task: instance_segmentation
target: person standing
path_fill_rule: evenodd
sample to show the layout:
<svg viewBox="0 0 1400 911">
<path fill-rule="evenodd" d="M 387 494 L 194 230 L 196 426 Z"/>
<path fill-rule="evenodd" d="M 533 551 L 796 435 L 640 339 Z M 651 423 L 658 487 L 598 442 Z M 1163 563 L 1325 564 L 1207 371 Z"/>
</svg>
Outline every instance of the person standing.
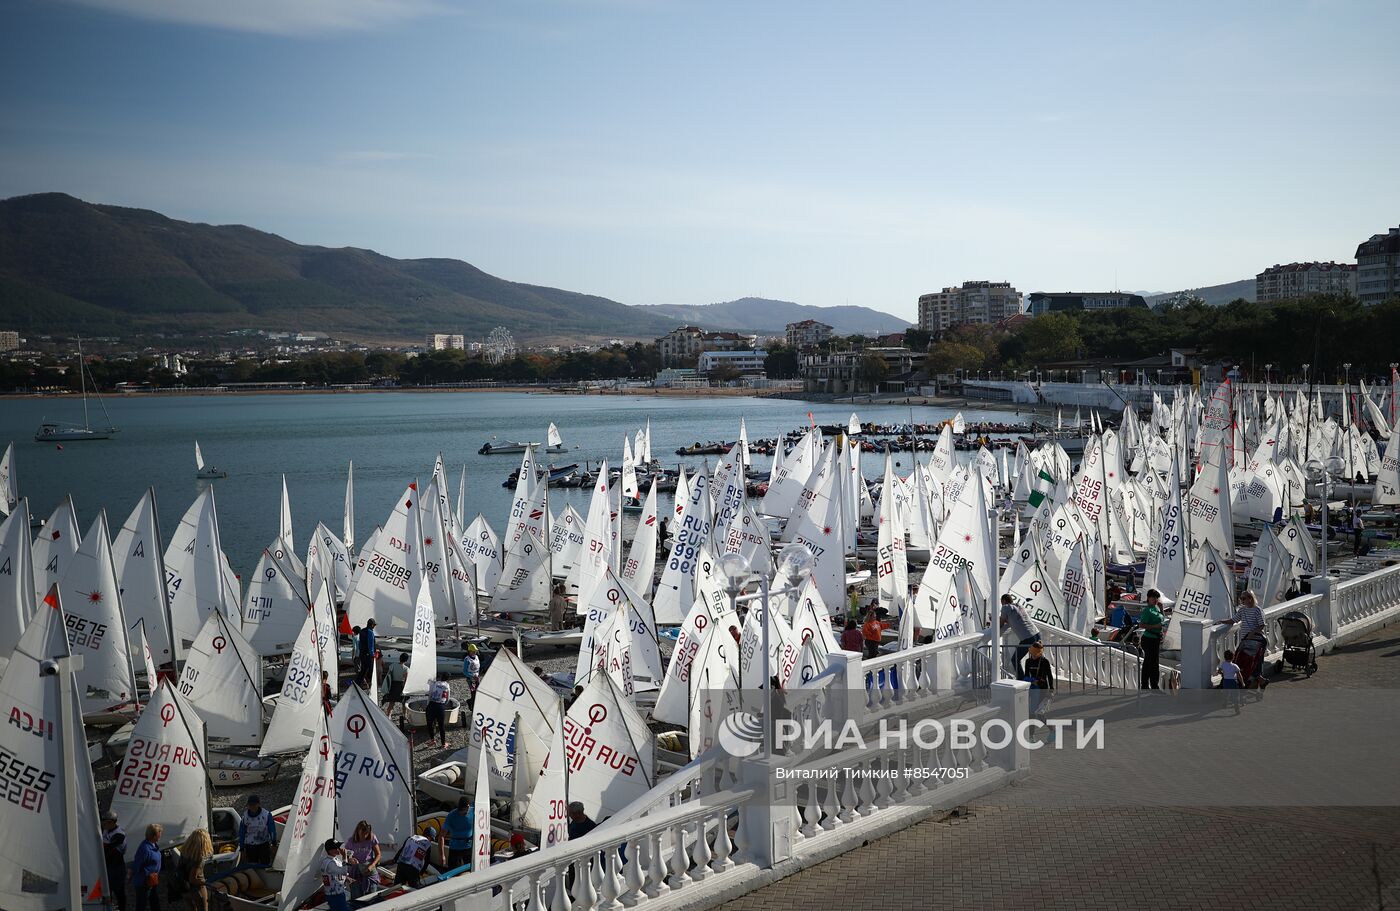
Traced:
<svg viewBox="0 0 1400 911">
<path fill-rule="evenodd" d="M 1024 675 L 1023 663 L 1031 645 L 1040 642 L 1040 634 L 1037 626 L 1021 605 L 1015 602 L 1010 594 L 1002 594 L 1000 601 L 1001 605 L 1000 610 L 999 629 L 1004 630 L 1008 628 L 1019 641 L 1014 655 L 1015 677 L 1020 680 Z"/>
<path fill-rule="evenodd" d="M 1030 715 L 1043 723 L 1045 719 L 1045 709 L 1055 685 L 1053 669 L 1049 661 L 1044 655 L 1043 644 L 1037 641 L 1029 645 L 1024 667 L 1024 679 L 1030 683 Z"/>
<path fill-rule="evenodd" d="M 863 652 L 863 637 L 855 619 L 848 618 L 840 638 L 840 646 L 842 650 L 859 653 Z"/>
<path fill-rule="evenodd" d="M 456 869 L 471 862 L 474 830 L 474 814 L 468 799 L 464 796 L 459 798 L 455 809 L 444 817 L 442 832 L 439 837 L 444 853 L 448 870 Z"/>
<path fill-rule="evenodd" d="M 878 657 L 883 632 L 892 625 L 878 619 L 875 609 L 871 609 L 867 613 L 861 630 L 863 642 L 863 657 L 868 660 Z"/>
<path fill-rule="evenodd" d="M 584 804 L 578 800 L 568 803 L 567 809 L 568 817 L 567 828 L 568 838 L 571 840 L 582 837 L 592 831 L 598 825 L 586 814 Z"/>
<path fill-rule="evenodd" d="M 1239 597 L 1239 604 L 1231 618 L 1222 622 L 1228 626 L 1238 624 L 1240 628 L 1239 635 L 1241 640 L 1252 637 L 1257 637 L 1262 641 L 1259 653 L 1261 657 L 1253 671 L 1252 678 L 1240 681 L 1243 687 L 1250 687 L 1257 681 L 1260 688 L 1267 684 L 1263 679 L 1263 670 L 1264 662 L 1261 658 L 1268 653 L 1268 641 L 1265 634 L 1266 620 L 1262 609 L 1258 606 L 1256 597 L 1252 590 L 1246 589 Z"/>
<path fill-rule="evenodd" d="M 1222 679 L 1222 687 L 1226 692 L 1228 705 L 1234 708 L 1236 714 L 1240 713 L 1241 668 L 1233 661 L 1234 655 L 1233 650 L 1225 650 L 1218 669 Z"/>
<path fill-rule="evenodd" d="M 159 842 L 164 828 L 158 824 L 152 824 L 146 827 L 144 840 L 136 847 L 131 865 L 131 877 L 135 898 L 134 905 L 135 911 L 160 911 L 159 886 L 162 863 Z"/>
<path fill-rule="evenodd" d="M 352 899 L 358 899 L 371 891 L 373 872 L 381 859 L 382 853 L 378 839 L 373 833 L 371 824 L 366 820 L 362 820 L 357 823 L 350 840 L 345 843 L 345 850 L 350 866 L 350 895 Z"/>
<path fill-rule="evenodd" d="M 567 600 L 564 582 L 554 582 L 549 604 L 551 630 L 563 630 L 564 618 L 567 607 Z"/>
<path fill-rule="evenodd" d="M 468 644 L 463 664 L 463 673 L 469 689 L 470 696 L 474 699 L 479 684 L 481 672 L 481 662 L 476 644 Z"/>
<path fill-rule="evenodd" d="M 240 819 L 238 836 L 240 853 L 240 864 L 270 865 L 273 861 L 277 845 L 277 827 L 271 811 L 263 808 L 258 795 L 250 795 L 247 801 L 245 810 Z"/>
<path fill-rule="evenodd" d="M 383 707 L 387 715 L 391 705 L 404 705 L 404 691 L 409 665 L 409 654 L 405 652 L 400 652 L 398 661 L 390 665 L 388 673 L 388 690 L 383 702 Z"/>
<path fill-rule="evenodd" d="M 212 842 L 207 831 L 203 829 L 194 829 L 180 848 L 180 868 L 178 872 L 184 887 L 184 900 L 187 911 L 208 911 L 209 906 L 205 872 L 205 866 L 213 854 Z"/>
<path fill-rule="evenodd" d="M 450 691 L 448 684 L 443 681 L 434 678 L 429 681 L 425 711 L 429 739 L 431 740 L 435 726 L 438 731 L 440 747 L 445 748 L 446 744 L 445 723 Z"/>
<path fill-rule="evenodd" d="M 359 634 L 358 649 L 360 665 L 359 675 L 360 675 L 359 683 L 362 688 L 367 688 L 371 683 L 374 664 L 376 656 L 376 634 L 375 629 L 377 624 L 375 618 L 370 618 Z"/>
<path fill-rule="evenodd" d="M 1159 689 L 1160 671 L 1159 659 L 1164 623 L 1160 602 L 1160 592 L 1154 588 L 1147 592 L 1145 604 L 1138 617 L 1138 624 L 1142 631 L 1141 642 L 1142 656 L 1140 689 Z"/>
<path fill-rule="evenodd" d="M 429 825 L 422 834 L 412 835 L 406 840 L 399 853 L 395 875 L 395 884 L 415 888 L 419 885 L 422 873 L 427 865 L 432 844 L 437 838 L 437 830 Z"/>
<path fill-rule="evenodd" d="M 126 839 L 124 830 L 118 823 L 118 816 L 110 810 L 102 815 L 101 828 L 109 896 L 114 906 L 120 911 L 126 911 L 126 891 L 127 875 L 125 859 Z"/>
<path fill-rule="evenodd" d="M 331 837 L 323 845 L 325 856 L 320 865 L 320 872 L 328 908 L 332 911 L 350 911 L 350 907 L 346 882 L 349 872 L 344 856 L 343 843 Z"/>
</svg>

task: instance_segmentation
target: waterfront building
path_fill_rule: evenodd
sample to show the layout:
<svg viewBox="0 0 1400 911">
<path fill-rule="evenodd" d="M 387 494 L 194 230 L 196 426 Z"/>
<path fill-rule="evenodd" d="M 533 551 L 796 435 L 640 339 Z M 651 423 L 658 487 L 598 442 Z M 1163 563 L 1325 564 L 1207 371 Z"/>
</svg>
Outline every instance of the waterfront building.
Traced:
<svg viewBox="0 0 1400 911">
<path fill-rule="evenodd" d="M 967 323 L 996 323 L 1023 312 L 1023 297 L 1009 282 L 967 281 L 960 286 L 943 288 L 941 292 L 932 292 L 919 296 L 919 328 L 935 334 L 952 326 Z"/>
<path fill-rule="evenodd" d="M 1353 264 L 1329 262 L 1305 262 L 1271 266 L 1256 275 L 1256 300 L 1260 305 L 1295 299 L 1314 294 L 1354 294 L 1356 289 L 1357 266 Z"/>
<path fill-rule="evenodd" d="M 1356 253 L 1357 265 L 1355 284 L 1355 295 L 1363 304 L 1374 305 L 1400 297 L 1400 227 L 1390 228 L 1387 234 L 1377 234 L 1358 246 Z"/>
<path fill-rule="evenodd" d="M 1124 292 L 1115 291 L 1111 292 L 1033 292 L 1026 298 L 1030 316 L 1040 316 L 1046 313 L 1072 311 L 1093 311 L 1115 309 L 1136 308 L 1147 309 L 1146 299 L 1140 295 Z"/>
</svg>

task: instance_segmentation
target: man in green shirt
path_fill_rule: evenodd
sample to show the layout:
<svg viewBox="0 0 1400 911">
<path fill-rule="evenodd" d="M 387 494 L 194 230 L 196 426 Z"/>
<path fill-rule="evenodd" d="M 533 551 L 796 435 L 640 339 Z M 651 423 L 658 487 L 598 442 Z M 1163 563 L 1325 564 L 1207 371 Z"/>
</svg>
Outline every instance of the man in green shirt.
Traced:
<svg viewBox="0 0 1400 911">
<path fill-rule="evenodd" d="M 1145 605 L 1138 616 L 1138 624 L 1143 630 L 1141 640 L 1142 658 L 1140 687 L 1144 689 L 1159 689 L 1160 668 L 1159 659 L 1164 620 L 1160 602 L 1160 593 L 1155 589 L 1151 589 L 1147 592 Z"/>
</svg>

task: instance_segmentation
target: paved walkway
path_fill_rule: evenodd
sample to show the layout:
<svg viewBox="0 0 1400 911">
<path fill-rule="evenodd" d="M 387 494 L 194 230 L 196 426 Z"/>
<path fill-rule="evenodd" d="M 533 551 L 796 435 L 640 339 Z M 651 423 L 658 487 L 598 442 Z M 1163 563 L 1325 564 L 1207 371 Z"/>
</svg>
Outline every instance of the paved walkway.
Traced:
<svg viewBox="0 0 1400 911">
<path fill-rule="evenodd" d="M 1246 703 L 1240 715 L 1219 701 L 1183 704 L 1166 695 L 1107 708 L 1128 718 L 1110 722 L 1107 741 L 1130 744 L 1126 748 L 1095 753 L 1037 751 L 1029 779 L 938 820 L 930 820 L 783 880 L 725 906 L 744 911 L 855 907 L 893 911 L 947 908 L 1207 909 L 1264 907 L 1400 909 L 1400 795 L 1395 754 L 1373 729 L 1394 727 L 1400 684 L 1400 626 L 1392 626 L 1325 656 L 1312 679 L 1282 674 L 1259 702 Z M 1169 780 L 1180 769 L 1199 794 Z M 1329 722 L 1338 732 L 1309 734 Z M 1379 718 L 1362 714 L 1376 706 L 1386 712 Z M 1150 755 L 1141 749 L 1147 736 L 1154 738 Z"/>
</svg>

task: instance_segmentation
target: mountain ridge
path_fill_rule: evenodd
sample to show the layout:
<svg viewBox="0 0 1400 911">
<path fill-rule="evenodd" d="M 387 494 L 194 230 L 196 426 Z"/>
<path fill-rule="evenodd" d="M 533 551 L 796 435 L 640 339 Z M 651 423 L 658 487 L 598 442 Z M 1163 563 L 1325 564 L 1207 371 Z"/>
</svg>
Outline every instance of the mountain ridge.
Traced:
<svg viewBox="0 0 1400 911">
<path fill-rule="evenodd" d="M 886 334 L 909 328 L 911 323 L 887 313 L 866 307 L 849 305 L 830 307 L 799 304 L 795 302 L 756 297 L 745 297 L 734 300 L 702 305 L 670 304 L 637 305 L 636 309 L 654 311 L 668 315 L 682 322 L 704 328 L 781 334 L 788 323 L 812 319 L 831 325 L 836 335 L 869 334 Z"/>
</svg>

